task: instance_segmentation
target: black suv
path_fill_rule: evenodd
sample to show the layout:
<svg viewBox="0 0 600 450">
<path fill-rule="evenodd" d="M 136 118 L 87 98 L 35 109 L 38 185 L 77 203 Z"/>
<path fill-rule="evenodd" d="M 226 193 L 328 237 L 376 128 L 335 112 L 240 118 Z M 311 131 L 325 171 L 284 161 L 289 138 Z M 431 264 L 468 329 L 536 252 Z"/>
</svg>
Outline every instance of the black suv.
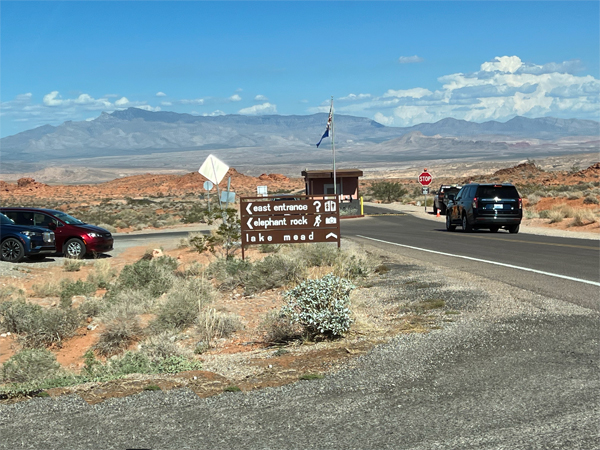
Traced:
<svg viewBox="0 0 600 450">
<path fill-rule="evenodd" d="M 448 202 L 448 194 L 456 195 L 460 190 L 462 186 L 458 185 L 441 185 L 434 198 L 433 213 L 436 215 L 439 209 L 441 215 L 445 215 L 446 213 Z"/>
<path fill-rule="evenodd" d="M 26 257 L 33 259 L 42 258 L 46 255 L 52 254 L 56 252 L 54 233 L 44 228 L 39 227 L 16 225 L 11 219 L 0 213 L 0 256 L 3 261 L 14 262 L 20 262 Z"/>
<path fill-rule="evenodd" d="M 505 228 L 511 233 L 518 233 L 522 217 L 522 200 L 515 186 L 511 184 L 468 184 L 461 189 L 456 196 L 450 196 L 446 217 L 446 229 L 453 232 L 457 225 L 461 226 L 463 231 L 467 232 L 481 228 L 486 228 L 495 233 L 501 228 Z"/>
</svg>

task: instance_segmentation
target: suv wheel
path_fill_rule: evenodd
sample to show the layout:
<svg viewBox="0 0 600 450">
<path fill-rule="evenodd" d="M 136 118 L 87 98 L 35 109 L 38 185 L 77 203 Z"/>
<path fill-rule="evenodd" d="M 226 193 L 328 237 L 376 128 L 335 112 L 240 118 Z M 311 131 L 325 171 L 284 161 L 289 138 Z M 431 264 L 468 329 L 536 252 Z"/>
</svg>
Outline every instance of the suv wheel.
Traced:
<svg viewBox="0 0 600 450">
<path fill-rule="evenodd" d="M 519 232 L 520 225 L 518 223 L 517 225 L 513 225 L 506 228 L 508 229 L 509 233 L 515 234 Z"/>
<path fill-rule="evenodd" d="M 470 232 L 473 230 L 471 225 L 468 220 L 467 215 L 465 214 L 462 219 L 462 231 L 465 232 Z"/>
<path fill-rule="evenodd" d="M 70 258 L 79 259 L 83 257 L 86 253 L 86 248 L 84 243 L 79 239 L 74 238 L 67 241 L 64 248 L 64 253 L 66 257 Z"/>
<path fill-rule="evenodd" d="M 447 231 L 454 231 L 456 227 L 454 224 L 453 226 L 451 222 L 451 218 L 450 214 L 447 214 L 446 217 L 446 227 Z"/>
<path fill-rule="evenodd" d="M 499 228 L 498 226 L 491 226 L 490 228 L 490 232 L 494 233 L 498 232 Z"/>
<path fill-rule="evenodd" d="M 1 249 L 1 259 L 5 261 L 12 262 L 18 262 L 22 261 L 25 255 L 25 250 L 23 245 L 18 239 L 14 238 L 6 238 L 2 243 L 0 247 Z"/>
</svg>

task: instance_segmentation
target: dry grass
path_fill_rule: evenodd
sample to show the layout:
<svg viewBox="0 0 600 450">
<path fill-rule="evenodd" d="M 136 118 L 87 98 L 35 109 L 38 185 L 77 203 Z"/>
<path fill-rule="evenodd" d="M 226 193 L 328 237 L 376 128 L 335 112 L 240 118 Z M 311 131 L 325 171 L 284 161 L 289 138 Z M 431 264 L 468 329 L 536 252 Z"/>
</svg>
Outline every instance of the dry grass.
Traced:
<svg viewBox="0 0 600 450">
<path fill-rule="evenodd" d="M 591 210 L 587 209 L 582 209 L 576 211 L 574 215 L 573 220 L 570 226 L 584 226 L 593 223 L 597 221 L 595 214 Z"/>
</svg>

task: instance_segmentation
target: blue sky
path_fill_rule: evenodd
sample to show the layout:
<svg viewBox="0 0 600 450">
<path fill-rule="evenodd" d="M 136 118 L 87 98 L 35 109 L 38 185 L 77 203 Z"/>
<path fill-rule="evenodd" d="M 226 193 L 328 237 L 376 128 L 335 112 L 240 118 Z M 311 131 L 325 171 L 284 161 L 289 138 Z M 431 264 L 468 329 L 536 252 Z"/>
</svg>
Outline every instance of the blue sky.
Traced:
<svg viewBox="0 0 600 450">
<path fill-rule="evenodd" d="M 142 2 L 0 2 L 1 12 L 1 137 L 46 124 L 57 125 L 67 120 L 90 120 L 105 112 L 131 107 L 205 115 L 228 114 L 310 114 L 328 110 L 329 98 L 334 97 L 336 113 L 368 117 L 390 126 L 405 126 L 452 117 L 474 121 L 507 120 L 515 116 L 600 119 L 600 2 L 425 2 Z"/>
</svg>

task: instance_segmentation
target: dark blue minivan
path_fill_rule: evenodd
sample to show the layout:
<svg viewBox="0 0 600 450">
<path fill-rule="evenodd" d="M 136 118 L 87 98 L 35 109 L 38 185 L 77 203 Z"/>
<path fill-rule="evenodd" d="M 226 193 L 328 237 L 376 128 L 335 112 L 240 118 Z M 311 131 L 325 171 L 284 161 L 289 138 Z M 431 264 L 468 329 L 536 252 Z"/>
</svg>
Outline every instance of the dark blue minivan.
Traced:
<svg viewBox="0 0 600 450">
<path fill-rule="evenodd" d="M 33 259 L 37 259 L 56 252 L 55 239 L 54 232 L 44 228 L 32 226 L 16 225 L 11 219 L 0 213 L 0 256 L 3 261 L 14 262 L 20 262 L 26 257 Z"/>
</svg>

